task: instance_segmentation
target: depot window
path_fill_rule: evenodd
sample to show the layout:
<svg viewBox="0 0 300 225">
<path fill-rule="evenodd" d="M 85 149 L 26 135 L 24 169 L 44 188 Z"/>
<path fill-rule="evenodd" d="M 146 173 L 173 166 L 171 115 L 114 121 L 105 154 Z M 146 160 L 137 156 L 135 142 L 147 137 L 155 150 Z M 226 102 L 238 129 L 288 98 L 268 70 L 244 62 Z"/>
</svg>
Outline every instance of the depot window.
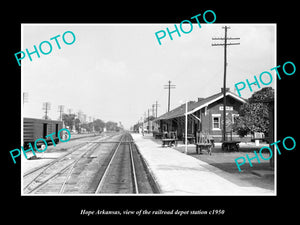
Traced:
<svg viewBox="0 0 300 225">
<path fill-rule="evenodd" d="M 212 114 L 212 130 L 220 130 L 221 127 L 220 126 L 221 114 Z"/>
<path fill-rule="evenodd" d="M 239 117 L 239 114 L 232 114 L 232 123 L 235 123 L 237 118 Z"/>
</svg>

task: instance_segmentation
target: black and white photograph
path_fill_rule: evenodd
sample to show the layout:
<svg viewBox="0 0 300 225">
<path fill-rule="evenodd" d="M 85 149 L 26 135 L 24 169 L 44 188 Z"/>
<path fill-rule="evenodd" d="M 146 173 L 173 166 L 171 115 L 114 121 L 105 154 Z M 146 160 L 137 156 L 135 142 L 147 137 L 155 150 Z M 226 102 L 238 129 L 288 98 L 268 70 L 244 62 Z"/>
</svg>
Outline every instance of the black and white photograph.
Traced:
<svg viewBox="0 0 300 225">
<path fill-rule="evenodd" d="M 193 222 L 215 224 L 216 220 L 222 223 L 242 223 L 249 220 L 260 224 L 283 218 L 290 220 L 297 216 L 297 206 L 292 203 L 296 200 L 298 166 L 297 137 L 297 64 L 296 5 L 289 2 L 266 4 L 251 2 L 198 2 L 170 3 L 166 8 L 159 2 L 140 2 L 136 4 L 113 2 L 113 6 L 99 2 L 72 2 L 48 3 L 47 7 L 28 2 L 24 6 L 4 7 L 3 52 L 2 107 L 3 159 L 1 163 L 5 176 L 2 180 L 4 203 L 3 220 L 13 222 L 18 217 L 22 223 L 98 223 L 131 222 L 135 219 L 163 224 L 163 219 L 172 224 L 173 216 L 177 222 L 186 224 L 190 218 Z"/>
<path fill-rule="evenodd" d="M 235 195 L 276 195 L 276 164 L 269 144 L 274 143 L 274 135 L 276 111 L 276 71 L 270 69 L 276 67 L 276 24 L 203 24 L 200 29 L 197 23 L 186 22 L 175 24 L 22 24 L 22 52 L 19 60 L 22 66 L 22 92 L 23 146 L 26 156 L 21 154 L 22 170 L 22 195 L 171 195 L 207 195 L 212 196 Z"/>
</svg>

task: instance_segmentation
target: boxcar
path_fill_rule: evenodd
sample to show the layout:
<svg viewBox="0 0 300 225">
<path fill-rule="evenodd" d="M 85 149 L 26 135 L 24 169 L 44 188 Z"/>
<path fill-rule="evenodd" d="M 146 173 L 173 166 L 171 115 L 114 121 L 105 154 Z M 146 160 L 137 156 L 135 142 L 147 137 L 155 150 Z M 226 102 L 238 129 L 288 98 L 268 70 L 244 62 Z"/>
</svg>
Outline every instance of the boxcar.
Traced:
<svg viewBox="0 0 300 225">
<path fill-rule="evenodd" d="M 58 133 L 58 131 L 63 128 L 63 126 L 62 121 L 50 120 L 31 118 L 24 118 L 23 121 L 23 140 L 24 148 L 26 145 L 26 148 L 30 142 L 33 145 L 36 139 L 41 138 L 45 139 L 48 142 L 52 143 L 51 138 L 50 136 L 46 138 L 45 136 L 55 132 L 55 135 L 52 136 L 56 144 L 57 143 L 59 142 Z M 44 142 L 40 141 L 36 144 L 39 146 Z"/>
</svg>

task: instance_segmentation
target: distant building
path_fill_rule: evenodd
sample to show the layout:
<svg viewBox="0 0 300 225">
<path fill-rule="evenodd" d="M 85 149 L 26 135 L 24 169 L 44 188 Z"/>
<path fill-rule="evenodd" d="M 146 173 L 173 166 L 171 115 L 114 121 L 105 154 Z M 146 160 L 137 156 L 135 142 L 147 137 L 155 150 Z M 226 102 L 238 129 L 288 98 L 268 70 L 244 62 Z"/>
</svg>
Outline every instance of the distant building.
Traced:
<svg viewBox="0 0 300 225">
<path fill-rule="evenodd" d="M 188 126 L 187 131 L 188 135 L 192 135 L 196 136 L 197 131 L 207 132 L 213 137 L 216 142 L 220 142 L 222 140 L 223 120 L 223 91 L 221 88 L 221 92 L 206 98 L 198 98 L 198 101 L 190 101 L 188 104 Z M 155 120 L 159 124 L 159 128 L 161 132 L 166 131 L 177 131 L 178 138 L 181 139 L 185 132 L 185 104 L 183 104 L 178 107 L 162 115 Z M 231 92 L 230 93 L 229 88 L 226 92 L 226 132 L 232 131 L 232 125 L 235 121 L 235 118 L 239 116 L 239 112 L 238 111 L 241 105 L 246 102 L 246 100 Z M 252 140 L 250 135 L 243 138 L 243 141 L 248 141 Z M 237 138 L 239 136 L 233 132 L 232 134 L 233 138 Z"/>
<path fill-rule="evenodd" d="M 148 118 L 150 119 L 146 118 L 144 122 L 143 124 L 142 122 L 142 129 L 143 129 L 145 133 L 152 133 L 158 131 L 158 124 L 154 122 L 154 117 L 152 118 Z"/>
</svg>

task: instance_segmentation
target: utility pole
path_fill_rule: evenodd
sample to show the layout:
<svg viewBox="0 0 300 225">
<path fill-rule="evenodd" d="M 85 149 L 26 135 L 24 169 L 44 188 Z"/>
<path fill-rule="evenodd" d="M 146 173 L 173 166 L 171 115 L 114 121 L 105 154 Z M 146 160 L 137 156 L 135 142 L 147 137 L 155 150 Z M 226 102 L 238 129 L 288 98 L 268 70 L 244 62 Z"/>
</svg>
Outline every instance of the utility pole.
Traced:
<svg viewBox="0 0 300 225">
<path fill-rule="evenodd" d="M 148 126 L 148 133 L 150 133 L 150 127 L 149 114 L 149 108 L 148 111 L 148 120 L 147 118 Z"/>
<path fill-rule="evenodd" d="M 95 118 L 93 116 L 92 120 L 93 128 L 93 133 L 95 133 Z"/>
<path fill-rule="evenodd" d="M 28 101 L 28 92 L 23 92 L 23 107 L 25 102 L 26 104 Z"/>
<path fill-rule="evenodd" d="M 64 111 L 64 105 L 59 105 L 58 107 L 58 111 L 60 114 L 60 119 L 62 122 L 62 114 Z"/>
<path fill-rule="evenodd" d="M 154 114 L 155 110 L 155 104 L 152 104 L 152 116 L 155 117 L 155 112 Z"/>
<path fill-rule="evenodd" d="M 48 114 L 48 110 L 52 109 L 51 108 L 51 103 L 49 102 L 43 102 L 43 110 L 45 110 L 45 119 L 48 119 L 48 115 L 46 114 Z"/>
<path fill-rule="evenodd" d="M 227 43 L 227 40 L 238 40 L 241 38 L 235 38 L 227 37 L 227 29 L 230 29 L 230 27 L 226 26 L 221 28 L 225 29 L 225 37 L 223 38 L 212 38 L 212 40 L 224 40 L 224 43 L 218 44 L 220 43 L 214 44 L 211 45 L 214 46 L 224 46 L 224 72 L 223 89 L 223 143 L 226 139 L 226 76 L 227 58 L 227 46 L 230 45 L 238 45 L 241 43 Z"/>
<path fill-rule="evenodd" d="M 170 110 L 170 89 L 175 89 L 176 87 L 176 85 L 171 85 L 171 81 L 169 79 L 168 84 L 169 85 L 164 85 L 164 89 L 168 89 L 168 113 Z"/>
<path fill-rule="evenodd" d="M 81 119 L 83 112 L 80 110 L 79 109 L 77 115 L 78 113 L 78 133 L 81 133 L 81 126 L 80 128 L 82 117 Z"/>
<path fill-rule="evenodd" d="M 157 114 L 158 106 L 159 106 L 158 101 L 156 101 L 155 106 L 156 109 L 155 118 L 157 118 Z"/>
</svg>

